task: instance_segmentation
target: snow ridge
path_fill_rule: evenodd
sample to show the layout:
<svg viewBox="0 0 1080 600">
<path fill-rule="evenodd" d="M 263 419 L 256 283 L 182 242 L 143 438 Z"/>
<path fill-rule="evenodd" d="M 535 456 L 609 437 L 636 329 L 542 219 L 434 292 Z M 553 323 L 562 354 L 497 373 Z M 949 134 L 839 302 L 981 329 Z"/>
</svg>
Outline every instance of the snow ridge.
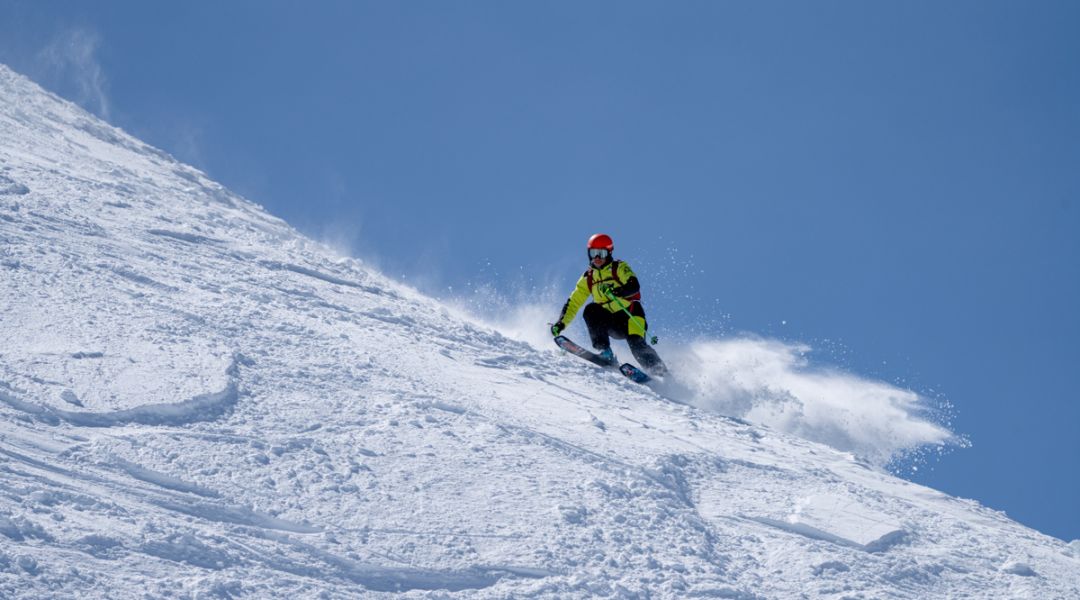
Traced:
<svg viewBox="0 0 1080 600">
<path fill-rule="evenodd" d="M 866 456 L 788 434 L 749 415 L 736 419 L 680 402 L 570 357 L 509 337 L 313 243 L 248 201 L 0 66 L 0 371 L 0 597 L 369 598 L 547 598 L 1007 597 L 1080 598 L 1080 551 L 1015 523 L 999 512 L 891 477 Z"/>
<path fill-rule="evenodd" d="M 73 425 L 91 427 L 110 427 L 129 424 L 160 425 L 172 425 L 179 426 L 198 421 L 210 421 L 221 417 L 237 402 L 239 395 L 236 381 L 237 367 L 242 357 L 238 357 L 228 369 L 230 377 L 225 389 L 217 392 L 202 394 L 188 400 L 172 403 L 149 404 L 127 409 L 103 412 L 71 411 L 21 400 L 0 389 L 0 400 L 17 410 L 34 415 L 48 424 L 55 425 L 63 421 Z M 72 358 L 100 357 L 101 353 L 79 353 L 72 354 Z M 10 388 L 5 382 L 0 381 L 0 386 Z"/>
</svg>

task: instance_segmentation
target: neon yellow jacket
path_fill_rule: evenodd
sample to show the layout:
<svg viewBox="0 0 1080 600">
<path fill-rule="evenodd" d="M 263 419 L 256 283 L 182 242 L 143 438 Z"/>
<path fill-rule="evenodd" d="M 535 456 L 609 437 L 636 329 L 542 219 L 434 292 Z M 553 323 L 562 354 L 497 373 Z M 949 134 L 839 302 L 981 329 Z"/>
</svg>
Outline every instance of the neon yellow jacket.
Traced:
<svg viewBox="0 0 1080 600">
<path fill-rule="evenodd" d="M 622 261 L 615 261 L 600 268 L 590 268 L 579 279 L 572 293 L 563 307 L 559 320 L 564 326 L 568 326 L 591 297 L 594 302 L 613 313 L 628 309 L 632 302 L 640 299 L 640 289 L 635 274 L 627 263 Z M 629 320 L 628 331 L 630 335 L 645 336 L 644 319 L 635 317 Z M 614 288 L 617 297 L 613 300 L 601 293 L 600 287 L 605 284 Z"/>
</svg>

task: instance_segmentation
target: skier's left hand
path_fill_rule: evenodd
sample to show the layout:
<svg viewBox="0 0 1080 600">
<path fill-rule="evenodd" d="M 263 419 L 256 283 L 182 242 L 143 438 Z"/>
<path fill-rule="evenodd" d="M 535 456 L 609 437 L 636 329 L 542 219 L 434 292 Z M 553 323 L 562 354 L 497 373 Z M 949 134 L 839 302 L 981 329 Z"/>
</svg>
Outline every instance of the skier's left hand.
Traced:
<svg viewBox="0 0 1080 600">
<path fill-rule="evenodd" d="M 611 285 L 607 283 L 599 284 L 599 290 L 602 295 L 606 297 L 610 297 L 614 295 L 614 289 Z"/>
<path fill-rule="evenodd" d="M 553 336 L 558 336 L 562 332 L 565 326 L 561 321 L 555 323 L 551 325 L 551 332 Z"/>
</svg>

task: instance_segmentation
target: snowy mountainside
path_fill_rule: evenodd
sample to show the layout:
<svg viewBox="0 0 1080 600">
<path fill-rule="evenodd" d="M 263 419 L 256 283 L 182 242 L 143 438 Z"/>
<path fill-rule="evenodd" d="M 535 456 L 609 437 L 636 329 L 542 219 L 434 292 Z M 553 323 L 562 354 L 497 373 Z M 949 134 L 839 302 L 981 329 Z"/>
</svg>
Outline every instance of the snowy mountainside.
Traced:
<svg viewBox="0 0 1080 600">
<path fill-rule="evenodd" d="M 197 171 L 118 131 L 0 65 L 0 511 L 0 598 L 129 597 L 228 598 L 311 597 L 783 598 L 1080 597 L 1080 541 L 1068 544 L 1014 523 L 1001 513 L 895 478 L 855 455 L 758 425 L 687 406 L 580 361 L 506 337 L 313 242 Z"/>
</svg>

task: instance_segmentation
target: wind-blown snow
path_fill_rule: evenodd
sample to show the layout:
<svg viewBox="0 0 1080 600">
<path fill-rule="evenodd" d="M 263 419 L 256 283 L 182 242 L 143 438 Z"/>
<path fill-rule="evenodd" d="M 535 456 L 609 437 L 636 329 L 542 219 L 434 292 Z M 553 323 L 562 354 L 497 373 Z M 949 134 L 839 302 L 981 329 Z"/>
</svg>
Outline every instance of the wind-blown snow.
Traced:
<svg viewBox="0 0 1080 600">
<path fill-rule="evenodd" d="M 964 446 L 964 440 L 930 417 L 930 402 L 913 391 L 836 369 L 815 366 L 810 362 L 811 346 L 743 336 L 725 339 L 695 340 L 685 343 L 666 341 L 656 347 L 676 375 L 677 383 L 660 390 L 666 398 L 731 417 L 741 418 L 859 455 L 882 467 L 922 447 Z M 552 321 L 562 302 L 554 297 L 546 304 L 489 300 L 498 296 L 494 290 L 484 290 L 485 305 L 464 307 L 483 311 L 482 318 L 508 337 L 525 341 L 537 349 L 551 346 L 550 335 L 542 325 Z M 615 341 L 614 348 L 622 360 L 634 362 L 626 345 Z M 587 343 L 588 337 L 578 318 L 570 335 Z"/>
<path fill-rule="evenodd" d="M 927 417 L 925 400 L 914 392 L 837 370 L 812 367 L 809 359 L 810 347 L 771 340 L 741 338 L 727 341 L 699 342 L 676 354 L 675 362 L 686 375 L 680 379 L 688 388 L 686 400 L 696 406 L 723 414 L 734 415 L 865 457 L 876 465 L 884 466 L 904 453 L 924 445 L 946 445 L 957 438 L 946 428 Z"/>
<path fill-rule="evenodd" d="M 707 361 L 713 378 L 687 384 L 695 407 L 548 349 L 510 338 L 322 247 L 204 176 L 0 67 L 0 528 L 0 598 L 538 597 L 557 598 L 1006 597 L 1080 597 L 1080 556 L 1071 545 L 1019 525 L 1000 513 L 893 477 L 874 465 L 875 451 L 948 438 L 948 432 L 919 423 L 911 396 L 844 375 L 809 370 L 789 347 L 711 343 L 688 347 L 678 361 Z M 782 401 L 744 402 L 763 388 L 801 401 L 801 416 Z M 878 412 L 910 423 L 884 430 Z M 884 431 L 900 437 L 882 446 L 869 440 Z M 867 431 L 830 424 L 861 418 Z"/>
</svg>

